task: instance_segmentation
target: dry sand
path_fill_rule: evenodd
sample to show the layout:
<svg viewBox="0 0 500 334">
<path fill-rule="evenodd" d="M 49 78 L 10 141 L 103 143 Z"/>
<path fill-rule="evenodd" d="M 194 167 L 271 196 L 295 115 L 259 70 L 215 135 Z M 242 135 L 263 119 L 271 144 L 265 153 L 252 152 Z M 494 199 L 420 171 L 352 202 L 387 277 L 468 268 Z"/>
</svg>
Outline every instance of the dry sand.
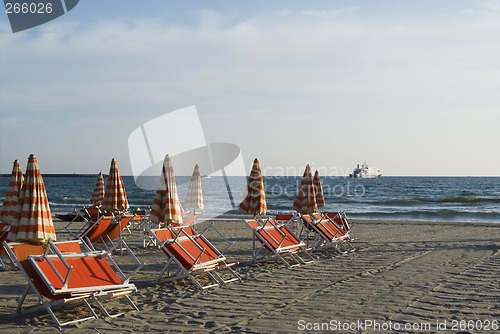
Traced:
<svg viewBox="0 0 500 334">
<path fill-rule="evenodd" d="M 143 249 L 141 231 L 135 230 L 127 237 L 128 243 L 146 264 L 133 280 L 139 290 L 132 297 L 140 310 L 118 318 L 92 320 L 64 328 L 62 332 L 81 333 L 105 333 L 116 332 L 147 333 L 170 332 L 239 332 L 261 333 L 276 332 L 304 332 L 310 329 L 332 330 L 349 327 L 345 332 L 447 332 L 478 333 L 480 328 L 493 329 L 500 327 L 500 224 L 432 223 L 363 221 L 357 222 L 352 231 L 357 251 L 348 255 L 338 255 L 330 251 L 315 251 L 316 262 L 288 270 L 281 262 L 250 264 L 252 247 L 251 231 L 238 221 L 217 221 L 214 225 L 235 242 L 226 253 L 228 260 L 240 262 L 236 269 L 243 281 L 201 292 L 188 280 L 180 280 L 173 283 L 151 284 L 165 260 L 163 253 L 152 247 Z M 55 333 L 59 332 L 46 312 L 20 316 L 11 315 L 25 286 L 25 278 L 17 270 L 0 271 L 0 333 Z M 64 223 L 56 222 L 59 240 L 69 238 L 62 228 Z M 207 233 L 217 246 L 223 248 L 222 244 L 212 231 Z M 115 256 L 118 262 L 126 264 L 129 259 L 125 256 Z M 81 312 L 79 308 L 70 308 L 68 314 Z"/>
</svg>

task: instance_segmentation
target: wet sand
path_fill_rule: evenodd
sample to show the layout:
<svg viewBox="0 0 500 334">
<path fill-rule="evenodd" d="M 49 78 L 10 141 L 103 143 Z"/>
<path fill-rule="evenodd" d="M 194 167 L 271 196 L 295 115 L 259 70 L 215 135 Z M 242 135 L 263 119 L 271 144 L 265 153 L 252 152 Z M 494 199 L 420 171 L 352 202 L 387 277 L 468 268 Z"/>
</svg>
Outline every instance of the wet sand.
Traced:
<svg viewBox="0 0 500 334">
<path fill-rule="evenodd" d="M 336 254 L 332 251 L 314 251 L 316 262 L 289 269 L 276 260 L 252 265 L 252 233 L 241 221 L 216 221 L 215 226 L 234 243 L 225 253 L 229 261 L 239 262 L 235 269 L 243 280 L 201 292 L 187 279 L 157 284 L 152 283 L 165 263 L 164 253 L 153 247 L 143 248 L 142 230 L 133 230 L 126 238 L 128 244 L 146 265 L 132 279 L 139 291 L 131 296 L 141 311 L 127 312 L 123 317 L 92 320 L 64 328 L 62 332 L 80 333 L 235 332 L 259 333 L 320 331 L 339 330 L 355 333 L 388 332 L 464 332 L 477 333 L 489 328 L 491 333 L 500 327 L 500 283 L 500 224 L 358 221 L 352 229 L 356 251 L 347 255 Z M 0 272 L 0 333 L 59 333 L 47 312 L 42 311 L 33 315 L 11 315 L 25 286 L 25 279 L 19 272 L 11 268 Z M 206 234 L 220 250 L 224 248 L 223 241 L 210 229 Z M 66 223 L 55 222 L 59 240 L 69 239 L 62 227 Z M 125 255 L 115 255 L 115 259 L 127 269 L 131 260 Z M 79 314 L 83 308 L 76 307 L 65 312 Z M 122 305 L 115 300 L 108 305 Z"/>
</svg>

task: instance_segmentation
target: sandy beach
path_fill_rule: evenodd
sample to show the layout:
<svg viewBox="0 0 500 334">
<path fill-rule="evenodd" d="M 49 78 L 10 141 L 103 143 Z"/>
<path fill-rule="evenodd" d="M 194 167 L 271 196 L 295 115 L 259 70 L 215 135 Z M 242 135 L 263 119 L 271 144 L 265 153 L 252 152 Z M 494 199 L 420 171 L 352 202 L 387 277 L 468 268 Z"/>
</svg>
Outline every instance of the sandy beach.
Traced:
<svg viewBox="0 0 500 334">
<path fill-rule="evenodd" d="M 157 284 L 151 282 L 157 275 L 165 260 L 164 254 L 154 247 L 142 248 L 142 231 L 133 229 L 126 241 L 146 266 L 131 280 L 139 288 L 132 298 L 140 310 L 118 318 L 102 318 L 63 328 L 62 332 L 83 333 L 234 332 L 260 333 L 279 332 L 336 331 L 358 333 L 385 332 L 460 332 L 465 333 L 494 332 L 500 321 L 500 306 L 497 299 L 500 294 L 500 224 L 407 222 L 357 221 L 352 230 L 356 252 L 343 256 L 329 251 L 314 251 L 316 262 L 287 270 L 281 262 L 249 263 L 252 257 L 252 232 L 240 221 L 216 221 L 215 226 L 235 243 L 225 253 L 229 261 L 237 261 L 236 270 L 244 281 L 201 292 L 188 280 Z M 0 333 L 59 333 L 46 311 L 32 315 L 12 315 L 26 282 L 19 272 L 11 268 L 0 272 Z M 69 239 L 63 228 L 65 222 L 55 222 L 59 240 Z M 206 235 L 222 250 L 223 244 L 213 231 L 209 230 Z M 125 254 L 114 259 L 126 267 L 129 260 Z M 79 308 L 72 308 L 65 312 L 80 312 Z"/>
</svg>

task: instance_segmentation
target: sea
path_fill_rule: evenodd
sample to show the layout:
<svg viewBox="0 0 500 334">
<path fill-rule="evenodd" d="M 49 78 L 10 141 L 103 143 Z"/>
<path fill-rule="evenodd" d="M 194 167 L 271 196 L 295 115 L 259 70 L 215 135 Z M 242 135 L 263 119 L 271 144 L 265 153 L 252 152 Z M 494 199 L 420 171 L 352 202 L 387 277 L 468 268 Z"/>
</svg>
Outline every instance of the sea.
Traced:
<svg viewBox="0 0 500 334">
<path fill-rule="evenodd" d="M 500 223 L 500 177 L 397 177 L 384 176 L 374 179 L 354 179 L 347 177 L 322 177 L 325 199 L 325 211 L 345 211 L 350 219 L 364 219 L 451 222 L 467 222 Z M 73 212 L 88 204 L 98 175 L 43 175 L 52 214 Z M 212 176 L 202 179 L 205 214 L 213 216 L 226 215 L 239 215 L 237 207 L 245 195 L 246 177 L 232 177 Z M 283 213 L 293 213 L 292 207 L 301 177 L 281 177 L 264 177 L 268 210 L 268 214 Z M 131 209 L 149 209 L 152 203 L 159 178 L 152 178 L 150 184 L 138 186 L 133 176 L 122 176 Z M 178 198 L 184 203 L 188 190 L 190 177 L 177 177 Z M 0 176 L 0 200 L 2 203 L 9 180 L 9 176 Z"/>
</svg>

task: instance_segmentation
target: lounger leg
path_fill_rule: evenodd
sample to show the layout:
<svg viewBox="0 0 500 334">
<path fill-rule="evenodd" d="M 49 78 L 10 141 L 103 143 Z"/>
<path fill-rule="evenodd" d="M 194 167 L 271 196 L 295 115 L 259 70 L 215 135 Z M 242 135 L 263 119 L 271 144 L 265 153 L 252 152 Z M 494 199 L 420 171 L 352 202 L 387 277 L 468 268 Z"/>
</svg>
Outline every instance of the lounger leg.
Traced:
<svg viewBox="0 0 500 334">
<path fill-rule="evenodd" d="M 28 284 L 25 289 L 24 293 L 23 294 L 20 298 L 18 302 L 18 304 L 16 308 L 15 313 L 20 313 L 22 308 L 22 305 L 28 294 L 31 288 L 31 286 L 32 285 Z"/>
</svg>

